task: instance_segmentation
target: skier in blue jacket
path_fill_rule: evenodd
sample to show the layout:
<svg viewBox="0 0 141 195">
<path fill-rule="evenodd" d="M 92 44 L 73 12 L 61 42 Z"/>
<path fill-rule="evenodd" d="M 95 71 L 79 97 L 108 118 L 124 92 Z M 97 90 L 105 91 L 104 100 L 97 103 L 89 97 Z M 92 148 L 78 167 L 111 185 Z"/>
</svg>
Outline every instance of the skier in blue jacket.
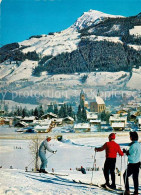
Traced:
<svg viewBox="0 0 141 195">
<path fill-rule="evenodd" d="M 46 151 L 48 151 L 55 154 L 57 151 L 53 151 L 49 146 L 48 142 L 52 141 L 51 140 L 51 137 L 47 137 L 46 140 L 44 140 L 41 144 L 39 148 L 39 156 L 41 160 L 41 164 L 39 172 L 46 173 L 48 172 L 45 170 L 45 169 L 47 165 L 48 162 L 46 156 Z"/>
<path fill-rule="evenodd" d="M 124 195 L 128 195 L 130 194 L 129 187 L 129 183 L 128 179 L 131 175 L 133 176 L 134 190 L 134 195 L 138 195 L 138 190 L 139 182 L 138 178 L 139 176 L 140 160 L 140 156 L 141 150 L 140 143 L 138 141 L 138 136 L 137 132 L 130 132 L 130 138 L 132 142 L 131 142 L 129 146 L 130 146 L 129 150 L 127 152 L 124 148 L 124 151 L 122 151 L 128 155 L 128 163 L 129 163 L 127 167 L 127 169 L 124 174 L 123 177 L 124 177 L 125 189 Z"/>
</svg>

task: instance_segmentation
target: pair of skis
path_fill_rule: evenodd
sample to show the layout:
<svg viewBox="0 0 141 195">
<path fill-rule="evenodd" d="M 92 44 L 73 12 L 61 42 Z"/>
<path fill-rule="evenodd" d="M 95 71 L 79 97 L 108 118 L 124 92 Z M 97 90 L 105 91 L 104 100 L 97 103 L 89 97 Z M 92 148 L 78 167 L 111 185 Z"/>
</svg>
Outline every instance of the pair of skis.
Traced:
<svg viewBox="0 0 141 195">
<path fill-rule="evenodd" d="M 97 187 L 107 191 L 109 191 L 115 194 L 123 194 L 123 190 L 117 189 L 113 189 L 107 186 L 103 187 L 101 186 L 103 185 L 90 183 L 83 182 L 79 180 L 80 181 L 73 180 L 74 183 L 77 183 L 85 185 Z"/>
<path fill-rule="evenodd" d="M 27 172 L 34 173 L 47 174 L 59 176 L 68 176 L 68 174 L 64 174 L 58 173 L 49 172 L 45 173 L 37 171 L 25 171 Z"/>
</svg>

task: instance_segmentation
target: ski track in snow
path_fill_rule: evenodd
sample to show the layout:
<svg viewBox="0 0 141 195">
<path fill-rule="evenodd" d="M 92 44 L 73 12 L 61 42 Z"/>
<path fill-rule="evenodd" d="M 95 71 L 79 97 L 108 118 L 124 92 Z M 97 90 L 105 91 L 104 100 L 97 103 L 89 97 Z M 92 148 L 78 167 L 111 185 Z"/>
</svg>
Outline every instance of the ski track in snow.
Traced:
<svg viewBox="0 0 141 195">
<path fill-rule="evenodd" d="M 80 172 L 76 171 L 76 167 L 79 168 L 80 166 L 87 167 L 93 167 L 94 148 L 88 146 L 100 146 L 106 142 L 108 134 L 106 133 L 106 137 L 99 137 L 101 136 L 86 138 L 81 138 L 79 137 L 71 139 L 68 139 L 65 133 L 64 143 L 53 140 L 49 143 L 51 148 L 57 149 L 57 153 L 48 159 L 48 165 L 47 169 L 50 173 L 53 167 L 56 173 L 69 174 L 69 176 L 58 176 L 46 174 L 35 173 L 29 172 L 25 172 L 24 169 L 33 159 L 33 157 L 29 149 L 30 140 L 7 140 L 1 139 L 0 143 L 0 147 L 3 152 L 0 155 L 0 166 L 3 166 L 0 170 L 1 174 L 0 181 L 0 194 L 3 195 L 7 194 L 10 195 L 41 195 L 45 194 L 50 195 L 93 195 L 91 194 L 105 195 L 112 194 L 112 192 L 105 191 L 97 187 L 84 185 L 72 182 L 73 179 L 79 181 L 90 183 L 92 176 L 92 172 L 88 170 L 86 175 L 84 175 Z M 104 183 L 104 180 L 102 168 L 105 160 L 105 152 L 96 153 L 96 166 L 99 167 L 100 171 L 93 171 L 93 183 L 98 184 Z M 127 147 L 127 143 L 130 143 L 129 137 L 125 136 L 118 136 L 117 132 L 116 142 L 121 144 L 121 147 Z M 122 172 L 123 173 L 126 167 L 127 163 L 127 157 L 123 157 Z M 116 167 L 120 169 L 121 165 L 121 159 L 118 155 Z M 120 177 L 116 175 L 116 183 L 120 185 Z M 130 186 L 133 188 L 132 178 L 130 178 Z M 33 162 L 28 168 L 30 171 L 34 164 Z M 21 149 L 15 149 L 16 146 L 23 148 Z M 10 165 L 12 165 L 14 169 L 9 169 Z M 51 153 L 47 153 L 47 157 L 49 157 Z M 141 182 L 141 176 L 140 179 Z M 123 184 L 123 178 L 122 181 Z"/>
</svg>

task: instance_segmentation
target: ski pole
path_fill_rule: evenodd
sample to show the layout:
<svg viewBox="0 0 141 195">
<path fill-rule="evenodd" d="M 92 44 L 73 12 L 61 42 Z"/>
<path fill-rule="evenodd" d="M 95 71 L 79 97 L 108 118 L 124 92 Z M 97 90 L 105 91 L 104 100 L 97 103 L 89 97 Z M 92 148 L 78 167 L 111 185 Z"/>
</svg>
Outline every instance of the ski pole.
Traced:
<svg viewBox="0 0 141 195">
<path fill-rule="evenodd" d="M 30 163 L 27 167 L 29 167 L 33 162 L 36 158 L 36 156 Z"/>
<path fill-rule="evenodd" d="M 96 155 L 96 150 L 94 153 L 94 158 L 92 171 L 91 183 L 92 185 L 93 175 L 94 167 Z"/>
<path fill-rule="evenodd" d="M 127 166 L 125 171 L 124 184 L 126 186 L 127 175 L 128 163 L 128 157 L 127 160 L 127 164 L 126 162 Z M 125 155 L 124 157 L 124 165 L 125 163 Z M 123 193 L 124 195 L 124 190 Z"/>
<path fill-rule="evenodd" d="M 122 174 L 121 175 L 122 171 L 122 155 L 121 158 L 121 162 L 120 173 L 120 188 L 123 188 L 121 186 L 122 186 L 121 182 L 121 178 Z"/>
<path fill-rule="evenodd" d="M 49 159 L 54 153 L 50 155 L 47 159 Z"/>
</svg>

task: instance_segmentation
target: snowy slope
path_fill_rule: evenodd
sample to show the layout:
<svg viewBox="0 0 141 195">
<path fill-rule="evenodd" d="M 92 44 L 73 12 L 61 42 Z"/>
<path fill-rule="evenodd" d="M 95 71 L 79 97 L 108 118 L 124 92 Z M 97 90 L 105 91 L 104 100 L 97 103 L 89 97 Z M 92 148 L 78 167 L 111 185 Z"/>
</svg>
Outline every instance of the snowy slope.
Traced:
<svg viewBox="0 0 141 195">
<path fill-rule="evenodd" d="M 80 34 L 77 32 L 73 31 L 72 27 L 58 33 L 54 33 L 54 35 L 44 35 L 40 38 L 32 38 L 19 43 L 21 47 L 22 46 L 30 46 L 22 50 L 23 54 L 24 53 L 35 51 L 43 57 L 45 55 L 49 56 L 47 55 L 55 56 L 64 52 L 72 52 L 72 51 L 77 49 L 77 46 L 80 41 Z"/>
<path fill-rule="evenodd" d="M 84 12 L 84 13 L 81 17 L 80 16 L 77 20 L 72 26 L 74 29 L 81 30 L 88 27 L 92 25 L 92 24 L 95 25 L 99 23 L 106 18 L 111 18 L 122 17 L 124 16 L 112 15 L 108 14 L 95 10 L 89 10 L 88 12 Z"/>
<path fill-rule="evenodd" d="M 138 51 L 140 51 L 141 49 L 141 45 L 138 45 L 128 44 L 128 46 Z"/>
<path fill-rule="evenodd" d="M 136 89 L 141 90 L 141 67 L 138 69 L 133 69 L 132 73 L 132 77 L 131 78 L 127 84 L 127 88 L 128 87 L 131 89 Z"/>
<path fill-rule="evenodd" d="M 35 61 L 26 60 L 19 65 L 21 66 L 16 67 L 11 74 L 6 77 L 6 79 L 10 82 L 12 82 L 18 80 L 26 79 L 30 78 L 32 74 L 33 68 L 35 68 L 35 65 L 36 67 L 38 63 L 39 62 Z"/>
<path fill-rule="evenodd" d="M 141 36 L 141 26 L 134 26 L 134 28 L 129 30 L 130 35 Z"/>
<path fill-rule="evenodd" d="M 15 83 L 12 85 L 16 85 L 15 90 L 24 87 L 28 89 L 38 90 L 38 84 L 42 84 L 40 90 L 44 90 L 49 91 L 49 88 L 53 90 L 65 90 L 67 87 L 68 96 L 73 93 L 74 87 L 76 90 L 83 86 L 87 88 L 103 86 L 108 89 L 112 87 L 118 89 L 124 87 L 129 87 L 133 89 L 140 89 L 140 86 L 135 84 L 137 83 L 132 81 L 137 78 L 135 77 L 128 72 L 127 73 L 122 71 L 113 73 L 107 72 L 95 72 L 79 74 L 80 73 L 69 74 L 49 75 L 47 71 L 45 71 L 48 65 L 47 63 L 50 61 L 52 62 L 51 66 L 56 67 L 61 64 L 64 68 L 67 67 L 67 64 L 63 66 L 66 61 L 70 61 L 70 66 L 77 65 L 77 59 L 81 58 L 82 62 L 78 60 L 78 64 L 85 66 L 84 63 L 86 63 L 86 58 L 91 58 L 87 60 L 90 61 L 93 56 L 93 50 L 87 55 L 85 51 L 86 48 L 84 46 L 84 52 L 79 53 L 81 43 L 84 44 L 87 40 L 91 43 L 103 42 L 107 41 L 117 46 L 123 44 L 120 36 L 116 35 L 116 31 L 120 31 L 118 30 L 121 29 L 121 24 L 113 23 L 107 31 L 105 31 L 109 33 L 110 31 L 115 33 L 115 35 L 107 36 L 98 36 L 89 34 L 81 36 L 82 34 L 77 31 L 92 25 L 93 27 L 88 30 L 90 31 L 94 29 L 95 25 L 107 18 L 112 18 L 123 17 L 103 13 L 95 10 L 90 10 L 86 12 L 80 17 L 77 20 L 73 25 L 66 30 L 48 35 L 34 36 L 27 40 L 20 42 L 19 46 L 16 50 L 20 50 L 23 54 L 27 54 L 29 52 L 36 52 L 41 61 L 46 55 L 50 57 L 48 61 L 45 60 L 43 63 L 43 72 L 42 67 L 40 68 L 41 72 L 41 77 L 36 77 L 32 76 L 33 67 L 34 68 L 38 66 L 38 61 L 27 60 L 17 61 L 13 61 L 7 60 L 0 64 L 0 78 L 8 84 Z M 140 26 L 136 26 L 130 30 L 130 34 L 139 34 L 140 30 Z M 141 46 L 139 45 L 128 44 L 128 47 L 131 47 L 135 50 L 140 52 Z M 85 83 L 82 83 L 82 77 L 86 74 L 88 77 Z M 65 55 L 59 58 L 57 58 L 60 53 Z M 140 81 L 140 74 L 137 74 L 138 78 L 137 82 Z M 71 53 L 69 56 L 64 54 L 66 53 Z M 56 60 L 58 64 L 53 64 Z M 55 61 L 52 61 L 56 55 Z M 9 89 L 7 86 L 7 90 L 11 89 L 11 85 Z M 29 82 L 32 82 L 32 86 L 31 86 Z M 64 57 L 65 60 L 60 59 Z M 101 58 L 98 56 L 99 60 Z M 106 59 L 106 56 L 103 58 Z M 109 63 L 112 65 L 112 62 Z"/>
<path fill-rule="evenodd" d="M 16 195 L 35 195 L 33 194 L 41 195 L 45 194 L 54 195 L 78 195 L 82 194 L 93 195 L 91 194 L 105 195 L 112 194 L 109 192 L 105 191 L 98 188 L 89 186 L 76 184 L 72 182 L 72 179 L 79 180 L 90 183 L 92 179 L 92 183 L 104 183 L 104 179 L 102 169 L 104 163 L 105 157 L 105 152 L 101 152 L 96 154 L 96 167 L 99 167 L 100 171 L 93 171 L 93 179 L 92 176 L 92 172 L 88 170 L 86 175 L 84 175 L 80 172 L 76 171 L 76 167 L 80 167 L 81 165 L 86 168 L 87 167 L 93 167 L 94 153 L 94 147 L 100 146 L 107 141 L 108 133 L 102 133 L 92 136 L 93 135 L 84 136 L 84 138 L 78 137 L 81 136 L 76 134 L 68 135 L 72 139 L 68 139 L 66 134 L 65 136 L 66 140 L 62 143 L 55 140 L 53 140 L 49 143 L 51 148 L 57 149 L 57 153 L 48 159 L 48 166 L 47 170 L 50 171 L 53 167 L 57 173 L 68 173 L 70 176 L 62 176 L 64 177 L 48 175 L 32 173 L 28 173 L 24 172 L 25 167 L 34 159 L 29 149 L 30 140 L 7 140 L 1 139 L 0 146 L 0 165 L 4 167 L 0 170 L 1 174 L 0 181 L 0 194 L 3 195 L 7 194 Z M 122 147 L 126 147 L 124 143 L 129 143 L 129 137 L 123 133 L 117 133 L 116 140 L 118 143 L 122 143 Z M 125 171 L 127 158 L 125 156 L 122 162 L 122 173 Z M 121 159 L 118 155 L 117 160 L 116 167 L 121 168 Z M 116 173 L 116 183 L 120 185 L 120 178 Z M 34 163 L 31 163 L 29 170 L 34 167 Z M 132 177 L 130 180 L 130 186 L 133 187 Z M 14 169 L 9 169 L 10 165 L 12 165 Z M 43 139 L 43 135 L 40 134 L 39 137 Z M 49 157 L 51 153 L 47 153 L 47 157 Z M 123 180 L 121 180 L 121 184 L 123 185 Z"/>
<path fill-rule="evenodd" d="M 124 44 L 123 43 L 120 39 L 120 37 L 113 37 L 99 36 L 91 35 L 88 37 L 83 37 L 83 39 L 87 38 L 88 39 L 91 41 L 106 41 L 118 43 Z"/>
</svg>

